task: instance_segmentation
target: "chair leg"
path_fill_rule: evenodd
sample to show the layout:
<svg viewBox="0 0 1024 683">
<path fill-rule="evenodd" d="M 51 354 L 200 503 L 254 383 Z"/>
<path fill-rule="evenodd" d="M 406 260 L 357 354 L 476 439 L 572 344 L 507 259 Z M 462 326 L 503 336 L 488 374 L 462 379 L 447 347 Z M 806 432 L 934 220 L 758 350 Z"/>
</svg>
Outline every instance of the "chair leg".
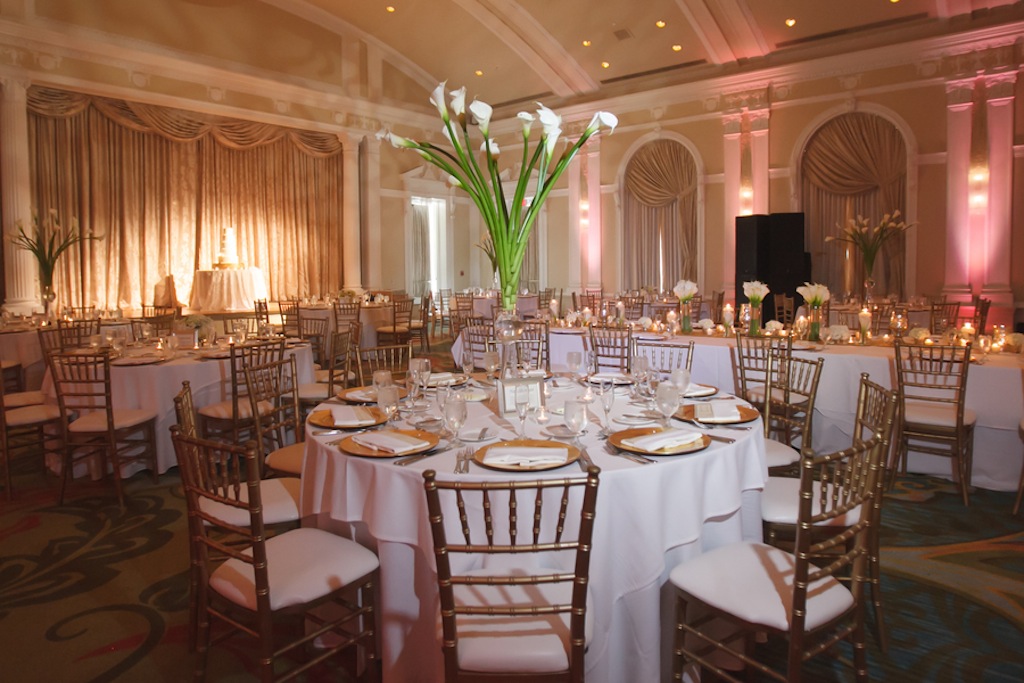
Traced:
<svg viewBox="0 0 1024 683">
<path fill-rule="evenodd" d="M 874 613 L 877 639 L 880 650 L 884 653 L 888 653 L 888 635 L 884 617 L 882 596 L 880 556 L 879 530 L 876 528 L 871 530 L 869 565 L 870 578 L 869 585 Z"/>
</svg>

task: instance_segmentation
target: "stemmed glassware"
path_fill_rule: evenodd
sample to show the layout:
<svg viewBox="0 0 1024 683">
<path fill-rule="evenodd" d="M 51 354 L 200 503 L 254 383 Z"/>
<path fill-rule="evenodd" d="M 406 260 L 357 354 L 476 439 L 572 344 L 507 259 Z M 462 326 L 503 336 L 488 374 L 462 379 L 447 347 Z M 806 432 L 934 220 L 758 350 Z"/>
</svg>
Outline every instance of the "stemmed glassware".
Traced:
<svg viewBox="0 0 1024 683">
<path fill-rule="evenodd" d="M 497 351 L 485 351 L 483 355 L 483 360 L 484 366 L 488 374 L 488 376 L 494 378 L 496 372 L 500 365 L 500 356 Z"/>
<path fill-rule="evenodd" d="M 649 376 L 649 362 L 646 356 L 638 354 L 633 356 L 631 363 L 631 371 L 634 381 L 634 397 L 646 400 L 650 397 L 647 391 Z"/>
<path fill-rule="evenodd" d="M 573 443 L 577 448 L 580 446 L 579 439 L 580 435 L 585 431 L 588 425 L 588 421 L 587 404 L 578 400 L 570 400 L 565 402 L 564 409 L 564 420 L 566 428 L 573 434 Z"/>
<path fill-rule="evenodd" d="M 459 431 L 464 424 L 467 418 L 467 409 L 464 397 L 460 393 L 456 392 L 450 395 L 444 407 L 444 420 L 446 426 L 453 438 L 452 447 L 457 447 L 462 445 L 459 436 Z"/>
<path fill-rule="evenodd" d="M 987 360 L 987 356 L 991 350 L 993 341 L 992 337 L 988 335 L 978 335 L 976 342 L 977 347 L 981 352 L 981 356 L 978 360 L 979 363 L 983 363 Z"/>
<path fill-rule="evenodd" d="M 519 439 L 525 439 L 525 421 L 530 408 L 530 396 L 529 387 L 524 385 L 518 385 L 515 390 L 515 404 L 516 412 L 520 422 L 519 426 L 518 435 Z"/>
<path fill-rule="evenodd" d="M 600 396 L 604 419 L 604 427 L 601 433 L 606 436 L 611 433 L 610 420 L 610 412 L 614 403 L 614 392 L 615 386 L 613 381 L 605 380 L 600 383 Z"/>
<path fill-rule="evenodd" d="M 670 428 L 670 418 L 677 411 L 679 404 L 679 390 L 672 382 L 666 381 L 660 381 L 656 389 L 655 398 L 656 405 L 663 418 L 663 424 L 665 428 Z"/>
<path fill-rule="evenodd" d="M 475 360 L 472 348 L 468 344 L 462 349 L 461 358 L 461 367 L 464 374 L 468 377 L 472 374 L 475 369 Z"/>
<path fill-rule="evenodd" d="M 579 379 L 585 383 L 584 393 L 580 396 L 580 400 L 587 402 L 593 402 L 595 398 L 592 389 L 592 383 L 587 380 L 588 375 L 598 372 L 597 359 L 597 353 L 591 350 L 587 352 L 587 366 L 584 370 L 583 376 Z"/>
<path fill-rule="evenodd" d="M 372 379 L 372 383 L 377 396 L 382 388 L 393 384 L 392 372 L 388 370 L 377 370 L 373 372 Z"/>
<path fill-rule="evenodd" d="M 419 395 L 424 396 L 429 384 L 430 378 L 432 371 L 430 358 L 421 358 L 419 366 L 418 373 L 416 380 L 419 385 Z"/>
</svg>

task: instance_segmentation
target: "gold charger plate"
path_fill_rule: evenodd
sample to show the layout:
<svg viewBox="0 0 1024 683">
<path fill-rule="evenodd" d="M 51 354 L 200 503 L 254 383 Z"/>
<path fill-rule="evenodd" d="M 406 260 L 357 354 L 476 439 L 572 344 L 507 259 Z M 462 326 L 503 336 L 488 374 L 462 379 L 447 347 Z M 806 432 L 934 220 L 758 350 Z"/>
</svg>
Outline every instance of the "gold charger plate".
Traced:
<svg viewBox="0 0 1024 683">
<path fill-rule="evenodd" d="M 357 397 L 361 393 L 373 390 L 373 386 L 364 386 L 360 387 L 354 387 L 340 391 L 337 395 L 338 398 L 349 403 L 362 404 L 375 403 L 376 399 L 369 399 Z M 409 395 L 406 388 L 398 386 L 398 393 L 399 401 L 405 398 Z"/>
<path fill-rule="evenodd" d="M 744 406 L 737 406 L 740 417 L 736 420 L 724 421 L 714 421 L 706 420 L 701 423 L 707 425 L 724 424 L 735 424 L 751 422 L 757 419 L 761 415 L 758 411 L 752 408 Z M 691 404 L 681 406 L 673 416 L 683 420 L 695 420 L 695 406 Z"/>
<path fill-rule="evenodd" d="M 502 441 L 484 446 L 477 450 L 473 455 L 474 462 L 483 467 L 491 469 L 506 471 L 540 471 L 560 468 L 579 460 L 580 452 L 574 445 L 562 443 L 554 443 L 550 441 L 525 439 L 523 440 Z M 544 463 L 533 466 L 523 466 L 515 464 L 491 463 L 484 462 L 488 450 L 499 447 L 521 447 L 559 449 L 568 449 L 568 455 L 564 463 Z"/>
<path fill-rule="evenodd" d="M 710 385 L 705 385 L 697 384 L 698 389 L 693 391 L 689 391 L 684 394 L 684 398 L 693 398 L 711 396 L 718 392 L 718 388 Z"/>
<path fill-rule="evenodd" d="M 369 424 L 345 426 L 341 426 L 335 425 L 332 412 L 328 410 L 313 411 L 309 417 L 310 424 L 318 427 L 330 429 L 363 429 L 383 424 L 387 421 L 386 413 L 373 406 L 365 408 L 370 412 L 374 421 Z"/>
<path fill-rule="evenodd" d="M 438 435 L 427 431 L 415 430 L 386 430 L 423 440 L 429 444 L 423 447 L 404 451 L 400 453 L 392 453 L 371 448 L 358 443 L 354 440 L 357 435 L 352 435 L 339 440 L 335 445 L 347 454 L 364 457 L 385 458 L 403 457 L 423 453 L 429 451 L 437 446 L 440 440 Z"/>
<path fill-rule="evenodd" d="M 607 440 L 617 449 L 645 455 L 673 455 L 693 453 L 707 448 L 711 442 L 711 438 L 704 434 L 701 439 L 690 444 L 670 449 L 661 449 L 653 451 L 638 448 L 623 443 L 624 440 L 645 436 L 659 432 L 664 431 L 664 427 L 644 427 L 625 430 L 611 434 Z"/>
</svg>

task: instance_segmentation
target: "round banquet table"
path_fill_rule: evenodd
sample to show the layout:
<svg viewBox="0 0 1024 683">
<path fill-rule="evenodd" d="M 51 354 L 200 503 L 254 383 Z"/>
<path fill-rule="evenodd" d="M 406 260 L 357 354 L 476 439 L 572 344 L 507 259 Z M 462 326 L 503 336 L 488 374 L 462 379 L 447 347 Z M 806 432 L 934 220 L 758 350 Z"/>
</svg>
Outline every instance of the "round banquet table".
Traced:
<svg viewBox="0 0 1024 683">
<path fill-rule="evenodd" d="M 392 304 L 377 303 L 363 304 L 360 308 L 361 331 L 359 343 L 361 348 L 371 348 L 377 346 L 378 341 L 377 328 L 391 322 Z M 324 319 L 328 320 L 328 330 L 333 333 L 336 329 L 336 324 L 333 307 L 323 304 L 317 305 L 300 305 L 300 314 L 303 318 L 307 317 Z"/>
<path fill-rule="evenodd" d="M 767 476 L 762 428 L 758 419 L 749 431 L 715 430 L 716 434 L 737 439 L 731 444 L 713 442 L 707 449 L 687 455 L 659 456 L 656 464 L 641 464 L 607 453 L 594 422 L 604 418 L 596 402 L 591 405 L 591 425 L 582 443 L 601 472 L 591 565 L 591 610 L 596 628 L 586 656 L 586 677 L 592 683 L 651 682 L 662 680 L 669 669 L 674 603 L 666 585 L 668 573 L 677 563 L 725 543 L 761 539 L 760 492 Z M 441 478 L 472 479 L 582 475 L 576 463 L 543 472 L 498 472 L 472 463 L 469 474 L 453 475 L 457 450 L 448 449 L 407 466 L 396 466 L 391 458 L 366 458 L 347 455 L 331 444 L 339 436 L 317 436 L 308 424 L 301 504 L 304 523 L 352 537 L 377 551 L 381 561 L 380 609 L 384 679 L 392 683 L 443 680 L 436 577 L 421 472 L 434 468 Z M 469 434 L 486 426 L 502 439 L 512 438 L 517 421 L 497 416 L 492 395 L 486 403 L 468 402 L 469 419 L 461 432 Z M 555 409 L 579 391 L 577 386 L 553 391 L 547 405 Z M 617 396 L 612 417 L 639 409 Z M 527 438 L 542 438 L 539 424 L 527 422 Z M 563 422 L 556 414 L 547 428 Z"/>
<path fill-rule="evenodd" d="M 197 270 L 194 275 L 189 300 L 189 308 L 196 311 L 252 312 L 256 300 L 267 299 L 267 290 L 264 276 L 259 268 L 252 267 L 243 269 Z"/>
<path fill-rule="evenodd" d="M 169 429 L 177 422 L 173 400 L 185 380 L 190 382 L 196 408 L 229 399 L 231 391 L 230 359 L 226 358 L 213 358 L 201 351 L 179 350 L 173 359 L 138 365 L 120 365 L 113 361 L 111 371 L 111 386 L 112 400 L 115 408 L 151 410 L 157 414 L 156 437 L 158 470 L 161 474 L 177 464 Z M 300 383 L 315 382 L 311 346 L 307 343 L 288 346 L 285 353 L 296 358 L 296 368 Z M 42 385 L 48 399 L 56 403 L 55 390 L 48 370 Z M 142 468 L 140 464 L 122 470 L 122 476 L 129 476 Z M 59 462 L 56 456 L 47 458 L 52 469 L 59 470 Z M 131 347 L 126 357 L 145 352 L 141 347 Z M 84 463 L 81 470 L 75 469 L 74 476 L 81 476 L 84 472 Z"/>
</svg>

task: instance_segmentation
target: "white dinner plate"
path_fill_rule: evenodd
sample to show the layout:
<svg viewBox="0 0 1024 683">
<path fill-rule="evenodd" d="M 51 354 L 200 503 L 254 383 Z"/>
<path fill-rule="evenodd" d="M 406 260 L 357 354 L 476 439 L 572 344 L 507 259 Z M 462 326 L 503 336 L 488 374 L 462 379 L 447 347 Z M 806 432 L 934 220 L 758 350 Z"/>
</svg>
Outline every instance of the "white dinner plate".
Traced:
<svg viewBox="0 0 1024 683">
<path fill-rule="evenodd" d="M 476 428 L 461 431 L 459 435 L 460 440 L 467 442 L 483 442 L 498 439 L 500 435 L 500 431 L 498 428 L 491 426 L 492 427 Z M 486 428 L 486 432 L 481 439 L 481 434 Z"/>
</svg>

